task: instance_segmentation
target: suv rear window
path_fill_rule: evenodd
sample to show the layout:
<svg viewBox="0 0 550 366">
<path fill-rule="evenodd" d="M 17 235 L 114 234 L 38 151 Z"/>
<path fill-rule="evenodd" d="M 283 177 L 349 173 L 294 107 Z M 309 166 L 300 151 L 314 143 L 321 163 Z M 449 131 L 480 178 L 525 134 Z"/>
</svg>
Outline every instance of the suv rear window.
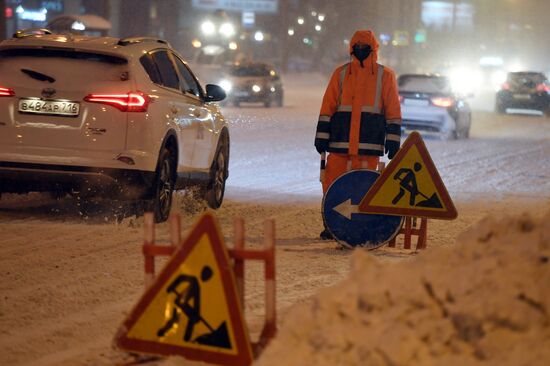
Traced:
<svg viewBox="0 0 550 366">
<path fill-rule="evenodd" d="M 229 74 L 233 76 L 249 76 L 258 77 L 269 76 L 271 69 L 266 65 L 261 64 L 259 65 L 246 65 L 232 66 L 229 70 Z"/>
<path fill-rule="evenodd" d="M 522 85 L 534 87 L 539 84 L 545 83 L 547 81 L 545 76 L 541 73 L 531 72 L 517 72 L 513 73 L 508 73 L 508 81 L 512 83 Z"/>
<path fill-rule="evenodd" d="M 450 84 L 448 78 L 440 76 L 416 75 L 403 75 L 398 78 L 398 85 L 399 91 L 408 92 L 433 93 L 450 93 L 451 89 Z"/>
<path fill-rule="evenodd" d="M 92 86 L 99 87 L 99 83 L 104 82 L 108 84 L 124 82 L 128 79 L 128 62 L 125 58 L 114 56 L 68 49 L 0 49 L 0 75 L 4 82 L 9 81 L 10 85 L 26 88 L 39 88 L 40 84 L 37 84 L 31 80 L 56 82 L 56 88 L 73 90 L 80 88 L 81 90 L 88 89 Z"/>
<path fill-rule="evenodd" d="M 8 49 L 0 50 L 0 57 L 5 58 L 22 57 L 57 58 L 64 58 L 100 62 L 114 64 L 127 64 L 127 60 L 121 57 L 81 51 L 77 51 L 68 49 L 47 49 L 42 48 L 38 49 L 32 49 Z"/>
</svg>

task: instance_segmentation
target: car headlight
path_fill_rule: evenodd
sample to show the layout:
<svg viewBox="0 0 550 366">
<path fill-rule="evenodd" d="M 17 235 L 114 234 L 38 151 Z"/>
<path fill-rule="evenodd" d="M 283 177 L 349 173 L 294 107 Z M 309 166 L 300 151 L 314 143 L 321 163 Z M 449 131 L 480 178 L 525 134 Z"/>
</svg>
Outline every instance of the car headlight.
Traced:
<svg viewBox="0 0 550 366">
<path fill-rule="evenodd" d="M 209 36 L 214 34 L 216 30 L 216 28 L 213 22 L 209 21 L 206 21 L 201 24 L 201 29 L 204 35 L 205 35 Z"/>
<path fill-rule="evenodd" d="M 452 88 L 457 93 L 465 95 L 473 92 L 478 90 L 482 86 L 483 82 L 483 78 L 480 72 L 464 68 L 453 70 L 450 74 L 450 80 Z"/>
<path fill-rule="evenodd" d="M 261 91 L 261 87 L 258 85 L 256 84 L 252 86 L 252 90 L 256 93 L 259 93 Z"/>
<path fill-rule="evenodd" d="M 235 30 L 234 26 L 230 23 L 223 23 L 220 27 L 219 31 L 221 35 L 227 38 L 229 38 L 235 35 Z"/>
<path fill-rule="evenodd" d="M 226 93 L 230 92 L 232 88 L 232 83 L 228 80 L 224 79 L 219 82 L 219 86 L 220 86 L 224 89 Z"/>
</svg>

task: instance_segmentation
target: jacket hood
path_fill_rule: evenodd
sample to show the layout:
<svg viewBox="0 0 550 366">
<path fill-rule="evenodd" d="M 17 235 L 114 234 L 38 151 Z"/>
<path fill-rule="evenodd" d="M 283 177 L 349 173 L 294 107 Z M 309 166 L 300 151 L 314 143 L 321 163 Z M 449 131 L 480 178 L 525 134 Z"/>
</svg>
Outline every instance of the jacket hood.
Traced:
<svg viewBox="0 0 550 366">
<path fill-rule="evenodd" d="M 357 43 L 361 43 L 370 45 L 372 49 L 372 53 L 365 61 L 370 60 L 368 59 L 373 58 L 373 61 L 376 62 L 378 58 L 378 54 L 379 44 L 374 33 L 370 30 L 357 30 L 353 35 L 349 44 L 349 51 L 351 55 L 353 45 Z M 359 61 L 354 57 L 353 57 L 354 61 Z"/>
</svg>

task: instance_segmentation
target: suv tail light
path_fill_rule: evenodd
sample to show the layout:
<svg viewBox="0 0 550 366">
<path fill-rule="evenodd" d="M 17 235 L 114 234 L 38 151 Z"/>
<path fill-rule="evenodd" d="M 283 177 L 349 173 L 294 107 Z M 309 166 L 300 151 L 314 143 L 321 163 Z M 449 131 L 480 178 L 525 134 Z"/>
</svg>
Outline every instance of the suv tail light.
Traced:
<svg viewBox="0 0 550 366">
<path fill-rule="evenodd" d="M 9 88 L 0 87 L 0 97 L 10 97 L 15 96 L 15 93 L 13 89 Z"/>
<path fill-rule="evenodd" d="M 150 99 L 146 94 L 139 92 L 129 92 L 125 94 L 89 94 L 83 99 L 88 102 L 104 104 L 112 106 L 124 112 L 146 112 L 150 101 Z"/>
<path fill-rule="evenodd" d="M 441 107 L 447 108 L 452 106 L 454 103 L 454 102 L 453 98 L 447 97 L 433 97 L 435 98 L 431 98 L 431 103 L 436 106 Z"/>
<path fill-rule="evenodd" d="M 549 92 L 550 90 L 550 86 L 543 84 L 538 84 L 536 89 L 538 93 L 539 92 Z"/>
</svg>

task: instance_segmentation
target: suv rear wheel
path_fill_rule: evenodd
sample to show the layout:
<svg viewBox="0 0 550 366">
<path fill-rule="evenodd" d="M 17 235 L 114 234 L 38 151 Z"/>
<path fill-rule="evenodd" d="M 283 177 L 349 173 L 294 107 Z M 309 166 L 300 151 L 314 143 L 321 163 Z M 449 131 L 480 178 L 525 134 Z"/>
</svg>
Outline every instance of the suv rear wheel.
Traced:
<svg viewBox="0 0 550 366">
<path fill-rule="evenodd" d="M 498 98 L 497 101 L 495 103 L 495 112 L 498 114 L 504 114 L 506 113 L 506 109 L 502 103 L 503 102 L 498 101 Z"/>
<path fill-rule="evenodd" d="M 150 206 L 154 214 L 155 222 L 162 222 L 167 220 L 171 209 L 173 192 L 175 183 L 175 159 L 170 149 L 164 148 L 159 158 L 159 164 L 157 169 L 155 182 L 153 188 L 153 195 L 150 204 Z"/>
<path fill-rule="evenodd" d="M 209 207 L 215 209 L 219 208 L 223 202 L 226 180 L 228 176 L 229 152 L 229 138 L 227 133 L 223 133 L 220 139 L 214 160 L 212 164 L 210 175 L 210 180 L 207 185 L 204 197 Z"/>
</svg>

